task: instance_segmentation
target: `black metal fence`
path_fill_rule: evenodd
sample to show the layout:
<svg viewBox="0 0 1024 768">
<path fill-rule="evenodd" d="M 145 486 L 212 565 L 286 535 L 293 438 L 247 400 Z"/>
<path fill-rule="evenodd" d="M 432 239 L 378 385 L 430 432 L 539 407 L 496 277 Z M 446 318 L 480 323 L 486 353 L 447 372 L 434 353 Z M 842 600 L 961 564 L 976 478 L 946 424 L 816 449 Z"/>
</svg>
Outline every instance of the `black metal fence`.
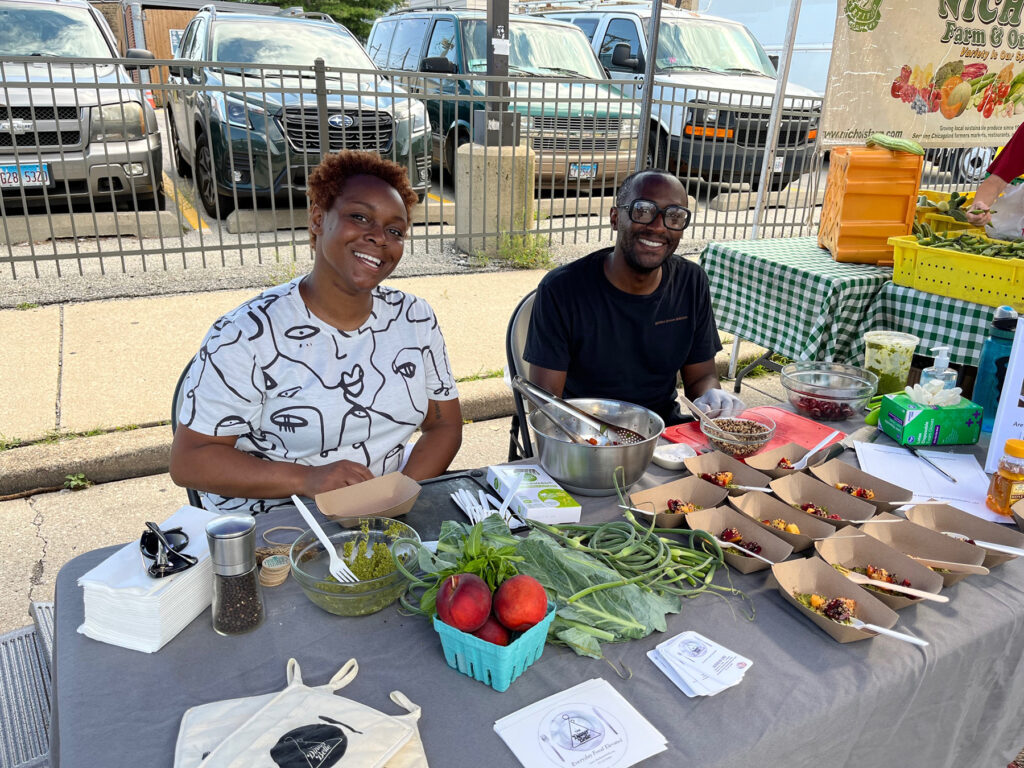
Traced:
<svg viewBox="0 0 1024 768">
<path fill-rule="evenodd" d="M 468 251 L 502 236 L 542 238 L 550 245 L 595 240 L 607 234 L 607 213 L 615 188 L 636 166 L 641 135 L 648 140 L 640 165 L 666 167 L 685 180 L 696 215 L 685 237 L 702 240 L 747 237 L 755 223 L 757 195 L 769 143 L 770 96 L 743 92 L 667 88 L 655 93 L 650 117 L 642 115 L 639 94 L 622 81 L 510 77 L 501 96 L 487 96 L 488 77 L 335 69 L 204 62 L 156 61 L 141 84 L 119 75 L 120 65 L 137 66 L 139 61 L 20 59 L 4 62 L 0 96 L 0 199 L 3 272 L 14 278 L 71 273 L 160 270 L 309 259 L 305 181 L 324 153 L 345 148 L 375 151 L 404 165 L 420 199 L 406 248 Z M 821 100 L 788 98 L 782 111 L 777 149 L 769 162 L 758 231 L 761 236 L 808 235 L 815 230 L 824 183 L 817 131 Z"/>
</svg>

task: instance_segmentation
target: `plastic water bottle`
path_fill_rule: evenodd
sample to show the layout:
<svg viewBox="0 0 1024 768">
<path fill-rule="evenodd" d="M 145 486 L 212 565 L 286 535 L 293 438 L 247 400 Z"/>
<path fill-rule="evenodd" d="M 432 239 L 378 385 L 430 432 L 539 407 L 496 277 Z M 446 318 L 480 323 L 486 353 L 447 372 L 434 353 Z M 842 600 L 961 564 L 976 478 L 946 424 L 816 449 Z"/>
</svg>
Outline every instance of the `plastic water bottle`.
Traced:
<svg viewBox="0 0 1024 768">
<path fill-rule="evenodd" d="M 1000 395 L 1006 375 L 1018 314 L 1011 306 L 1001 306 L 994 311 L 989 334 L 984 342 L 978 368 L 974 390 L 973 401 L 983 408 L 982 430 L 987 433 L 992 431 Z"/>
</svg>

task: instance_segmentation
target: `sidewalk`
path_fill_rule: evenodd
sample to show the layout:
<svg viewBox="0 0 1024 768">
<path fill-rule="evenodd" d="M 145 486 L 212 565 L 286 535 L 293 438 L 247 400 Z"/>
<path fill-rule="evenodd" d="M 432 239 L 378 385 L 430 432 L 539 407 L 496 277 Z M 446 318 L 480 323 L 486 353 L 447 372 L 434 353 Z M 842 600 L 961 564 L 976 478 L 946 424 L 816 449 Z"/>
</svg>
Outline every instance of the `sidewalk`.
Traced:
<svg viewBox="0 0 1024 768">
<path fill-rule="evenodd" d="M 54 579 L 64 563 L 83 552 L 136 538 L 146 520 L 162 520 L 186 502 L 184 491 L 172 484 L 166 472 L 171 436 L 169 424 L 172 391 L 179 375 L 214 319 L 258 292 L 248 289 L 128 299 L 115 299 L 0 311 L 0 334 L 6 350 L 0 361 L 0 495 L 27 494 L 0 504 L 0 633 L 29 624 L 28 601 L 52 599 Z M 446 339 L 467 426 L 453 469 L 478 467 L 506 460 L 512 399 L 500 376 L 505 364 L 504 340 L 507 322 L 519 300 L 538 284 L 543 270 L 389 279 L 388 284 L 426 298 L 435 310 Z M 66 475 L 80 473 L 97 484 L 87 490 L 50 492 L 62 486 Z M 776 376 L 754 379 L 753 386 L 781 396 Z M 745 386 L 742 395 L 749 405 L 767 404 L 773 400 Z M 96 435 L 45 441 L 48 435 L 96 431 Z M 731 344 L 718 357 L 719 373 L 724 376 Z M 745 345 L 741 358 L 761 352 L 755 346 Z M 16 441 L 35 444 L 5 449 Z"/>
</svg>

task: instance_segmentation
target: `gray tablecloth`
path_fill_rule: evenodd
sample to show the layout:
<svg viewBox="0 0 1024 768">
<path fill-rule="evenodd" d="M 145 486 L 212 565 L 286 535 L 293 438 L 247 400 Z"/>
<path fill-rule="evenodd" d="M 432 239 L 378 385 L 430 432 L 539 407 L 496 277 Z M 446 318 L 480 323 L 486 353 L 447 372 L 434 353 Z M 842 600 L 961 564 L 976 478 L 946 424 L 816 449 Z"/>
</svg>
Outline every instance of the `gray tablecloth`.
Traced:
<svg viewBox="0 0 1024 768">
<path fill-rule="evenodd" d="M 504 694 L 446 667 L 436 634 L 425 619 L 399 615 L 395 606 L 368 617 L 348 619 L 328 615 L 307 601 L 293 580 L 265 592 L 268 621 L 254 633 L 229 639 L 213 633 L 208 610 L 158 653 L 150 655 L 109 646 L 75 633 L 84 615 L 76 578 L 114 551 L 110 548 L 85 554 L 66 564 L 57 578 L 52 761 L 63 768 L 171 767 L 179 721 L 185 709 L 205 702 L 278 690 L 285 685 L 285 660 L 297 658 L 307 684 L 321 685 L 351 656 L 359 660 L 360 674 L 343 695 L 387 712 L 401 714 L 386 696 L 397 688 L 424 709 L 420 727 L 428 758 L 435 768 L 478 768 L 483 765 L 515 766 L 517 762 L 492 729 L 495 720 L 541 698 L 593 677 L 604 677 L 668 738 L 668 750 L 644 763 L 653 766 L 785 766 L 791 768 L 920 766 L 930 768 L 1006 765 L 1024 744 L 1024 666 L 1020 649 L 1024 634 L 1024 560 L 1011 561 L 984 577 L 972 576 L 947 591 L 949 604 L 920 604 L 901 611 L 899 625 L 932 643 L 926 650 L 882 637 L 840 646 L 766 587 L 766 573 L 732 576 L 732 583 L 750 596 L 756 609 L 755 621 L 748 621 L 738 600 L 705 595 L 685 603 L 680 614 L 670 617 L 668 634 L 605 647 L 609 661 L 632 672 L 623 680 L 606 664 L 552 645 Z M 644 655 L 668 635 L 694 629 L 753 659 L 754 665 L 741 684 L 711 698 L 686 699 Z M 584 521 L 608 519 L 616 514 L 612 499 L 584 499 Z M 646 487 L 664 481 L 666 475 L 656 468 L 640 482 Z"/>
</svg>

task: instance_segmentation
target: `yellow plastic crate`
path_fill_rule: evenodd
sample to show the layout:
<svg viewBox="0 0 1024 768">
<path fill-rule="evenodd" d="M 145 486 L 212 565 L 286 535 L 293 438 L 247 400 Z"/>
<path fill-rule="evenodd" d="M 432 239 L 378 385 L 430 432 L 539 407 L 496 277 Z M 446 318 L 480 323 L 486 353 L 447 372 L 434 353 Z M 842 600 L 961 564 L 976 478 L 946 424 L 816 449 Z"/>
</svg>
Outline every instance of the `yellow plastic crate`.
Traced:
<svg viewBox="0 0 1024 768">
<path fill-rule="evenodd" d="M 894 283 L 926 292 L 995 307 L 1007 304 L 1014 306 L 1018 311 L 1024 310 L 1024 258 L 1005 259 L 968 254 L 948 249 L 919 245 L 915 235 L 889 238 L 889 244 L 894 245 Z M 995 243 L 1004 241 L 990 240 Z"/>
<path fill-rule="evenodd" d="M 932 212 L 924 214 L 923 223 L 927 224 L 934 232 L 942 234 L 952 233 L 977 235 L 981 236 L 985 236 L 985 229 L 977 227 L 969 222 L 963 222 L 955 219 L 947 215 L 935 212 L 935 209 L 924 209 Z"/>
<path fill-rule="evenodd" d="M 950 193 L 940 191 L 925 189 L 918 189 L 918 196 L 922 195 L 932 202 L 948 201 Z M 924 221 L 924 217 L 930 213 L 938 213 L 934 207 L 928 207 L 918 206 L 915 214 L 917 221 Z M 976 192 L 974 190 L 964 193 L 966 200 L 965 205 L 972 203 Z"/>
</svg>

